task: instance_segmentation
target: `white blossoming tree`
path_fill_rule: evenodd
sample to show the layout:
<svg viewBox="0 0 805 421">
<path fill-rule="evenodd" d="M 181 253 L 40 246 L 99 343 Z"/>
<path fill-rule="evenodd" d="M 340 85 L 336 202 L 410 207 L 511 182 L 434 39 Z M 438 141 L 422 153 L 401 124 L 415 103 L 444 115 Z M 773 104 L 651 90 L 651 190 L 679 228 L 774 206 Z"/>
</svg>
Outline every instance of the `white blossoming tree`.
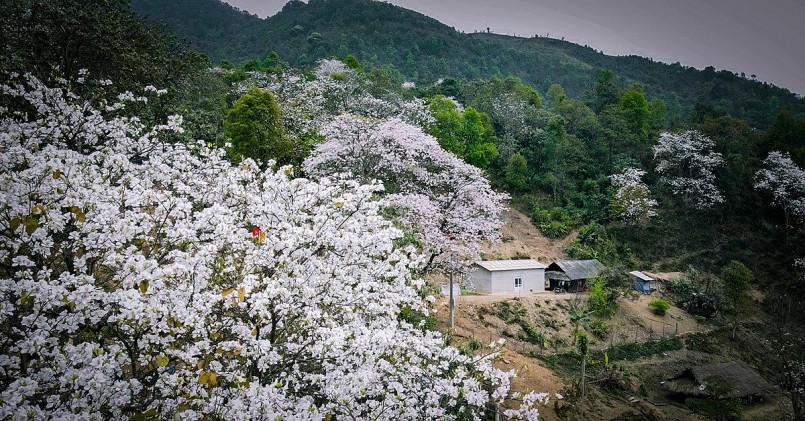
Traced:
<svg viewBox="0 0 805 421">
<path fill-rule="evenodd" d="M 715 144 L 710 138 L 695 130 L 691 130 L 679 134 L 665 133 L 661 134 L 657 145 L 654 146 L 654 158 L 657 163 L 656 170 L 662 176 L 662 180 L 669 185 L 673 193 L 682 197 L 684 202 L 696 209 L 705 210 L 725 200 L 715 183 L 716 179 L 714 169 L 724 163 L 721 154 L 713 151 Z"/>
<path fill-rule="evenodd" d="M 2 88 L 3 94 L 29 106 L 29 113 L 2 112 L 0 125 L 0 419 L 282 419 L 479 418 L 486 407 L 508 398 L 510 375 L 492 367 L 489 357 L 468 357 L 443 344 L 443 337 L 398 320 L 401 307 L 422 308 L 410 270 L 422 261 L 415 252 L 393 246 L 402 233 L 377 213 L 386 204 L 374 198 L 380 187 L 337 178 L 288 179 L 289 168 L 261 172 L 251 159 L 232 167 L 220 150 L 161 141 L 164 132 L 181 131 L 179 117 L 159 127 L 146 127 L 136 118 L 116 116 L 123 104 L 90 104 L 63 87 L 47 88 L 35 79 Z M 524 418 L 536 417 L 535 394 L 521 397 L 526 406 L 507 414 Z"/>
<path fill-rule="evenodd" d="M 772 205 L 781 207 L 784 213 L 785 226 L 789 228 L 791 216 L 797 217 L 805 215 L 805 172 L 792 161 L 789 154 L 773 150 L 763 162 L 763 168 L 756 173 L 756 180 L 755 189 L 768 192 L 772 195 Z"/>
<path fill-rule="evenodd" d="M 500 215 L 506 195 L 494 192 L 480 170 L 441 148 L 435 138 L 426 134 L 420 129 L 397 119 L 378 122 L 350 115 L 342 115 L 322 130 L 325 140 L 304 164 L 305 172 L 315 176 L 326 176 L 349 170 L 361 183 L 379 179 L 384 183 L 388 201 L 403 210 L 402 221 L 416 231 L 428 255 L 427 270 L 434 265 L 451 265 L 456 269 L 479 256 L 481 242 L 499 239 Z"/>
<path fill-rule="evenodd" d="M 244 92 L 254 85 L 269 91 L 275 95 L 283 113 L 286 129 L 289 133 L 301 136 L 316 132 L 339 115 L 346 113 L 378 119 L 399 118 L 420 127 L 429 127 L 434 121 L 425 102 L 417 98 L 405 98 L 397 92 L 386 92 L 382 95 L 374 95 L 369 92 L 365 77 L 337 60 L 321 60 L 314 70 L 315 78 L 310 80 L 303 74 L 290 70 L 276 76 L 270 75 L 260 72 L 250 72 L 250 78 L 242 83 L 236 90 Z"/>
<path fill-rule="evenodd" d="M 613 185 L 617 190 L 611 204 L 613 214 L 623 222 L 629 224 L 635 224 L 647 222 L 651 218 L 656 216 L 657 201 L 651 198 L 651 192 L 647 185 L 642 181 L 642 177 L 647 173 L 643 170 L 635 168 L 627 168 L 618 174 L 614 174 L 609 177 Z"/>
</svg>

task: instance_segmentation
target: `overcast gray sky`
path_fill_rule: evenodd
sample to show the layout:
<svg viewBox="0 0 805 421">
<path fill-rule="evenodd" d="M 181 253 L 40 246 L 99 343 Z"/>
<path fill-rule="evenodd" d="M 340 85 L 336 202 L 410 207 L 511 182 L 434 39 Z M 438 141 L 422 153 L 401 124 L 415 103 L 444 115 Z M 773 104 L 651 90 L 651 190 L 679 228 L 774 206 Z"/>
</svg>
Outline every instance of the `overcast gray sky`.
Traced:
<svg viewBox="0 0 805 421">
<path fill-rule="evenodd" d="M 756 74 L 758 78 L 786 88 L 801 95 L 805 94 L 805 0 L 466 0 L 389 0 L 394 4 L 420 12 L 466 33 L 490 28 L 492 32 L 522 36 L 547 35 L 590 46 L 611 55 L 635 54 L 670 63 L 677 62 L 699 68 L 711 66 L 749 75 Z M 287 0 L 225 0 L 230 4 L 263 17 L 275 15 Z"/>
</svg>

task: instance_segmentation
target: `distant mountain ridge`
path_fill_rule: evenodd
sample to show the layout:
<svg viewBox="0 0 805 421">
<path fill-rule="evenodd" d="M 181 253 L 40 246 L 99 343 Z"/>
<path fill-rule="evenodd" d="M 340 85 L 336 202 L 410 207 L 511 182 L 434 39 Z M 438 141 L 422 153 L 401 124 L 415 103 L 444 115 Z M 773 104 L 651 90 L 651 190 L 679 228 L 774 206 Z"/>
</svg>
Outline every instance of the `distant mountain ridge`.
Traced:
<svg viewBox="0 0 805 421">
<path fill-rule="evenodd" d="M 571 97 L 581 98 L 590 89 L 601 69 L 611 69 L 622 84 L 641 83 L 647 96 L 664 100 L 672 117 L 683 118 L 699 103 L 717 106 L 757 127 L 766 127 L 782 109 L 801 115 L 805 114 L 805 101 L 786 89 L 744 78 L 728 71 L 716 71 L 711 67 L 702 71 L 677 64 L 666 64 L 636 56 L 607 56 L 591 48 L 564 41 L 544 37 L 525 38 L 483 33 L 465 34 L 420 13 L 386 3 L 370 0 L 310 0 L 307 4 L 298 0 L 289 1 L 277 15 L 263 19 L 216 0 L 132 0 L 132 7 L 153 21 L 162 23 L 195 48 L 209 55 L 215 61 L 225 60 L 236 63 L 251 59 L 263 59 L 271 50 L 295 66 L 306 67 L 321 58 L 353 54 L 365 65 L 374 66 L 391 64 L 410 80 L 431 81 L 441 77 L 482 78 L 513 75 L 531 84 L 544 93 L 552 83 L 559 83 Z"/>
</svg>

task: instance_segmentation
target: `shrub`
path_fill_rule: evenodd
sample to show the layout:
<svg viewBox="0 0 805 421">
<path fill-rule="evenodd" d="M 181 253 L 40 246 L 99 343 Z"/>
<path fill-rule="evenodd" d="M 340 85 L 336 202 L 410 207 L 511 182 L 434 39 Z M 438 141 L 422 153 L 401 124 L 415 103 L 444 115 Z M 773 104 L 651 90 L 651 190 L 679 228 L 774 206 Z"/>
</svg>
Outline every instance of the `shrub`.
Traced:
<svg viewBox="0 0 805 421">
<path fill-rule="evenodd" d="M 571 231 L 572 227 L 561 222 L 553 221 L 548 222 L 539 224 L 539 230 L 546 236 L 552 238 L 558 238 L 566 236 Z"/>
<path fill-rule="evenodd" d="M 547 339 L 544 333 L 537 331 L 531 324 L 524 320 L 520 319 L 519 324 L 523 331 L 519 338 L 527 342 L 544 347 L 547 345 Z"/>
<path fill-rule="evenodd" d="M 492 314 L 507 323 L 516 323 L 528 313 L 519 301 L 501 301 L 491 304 L 494 311 Z"/>
<path fill-rule="evenodd" d="M 578 224 L 577 218 L 571 216 L 570 212 L 566 209 L 561 207 L 555 207 L 550 210 L 547 210 L 535 204 L 534 208 L 531 212 L 531 219 L 543 234 L 551 238 L 559 238 L 568 235 L 574 226 Z"/>
<path fill-rule="evenodd" d="M 542 208 L 537 208 L 532 211 L 531 218 L 535 224 L 540 225 L 551 221 L 551 216 L 549 211 Z"/>
<path fill-rule="evenodd" d="M 426 315 L 420 311 L 412 309 L 408 306 L 404 306 L 400 310 L 398 317 L 399 319 L 419 328 L 424 331 L 434 331 L 438 325 L 438 319 L 432 315 Z"/>
<path fill-rule="evenodd" d="M 588 326 L 591 333 L 600 339 L 604 339 L 608 337 L 610 333 L 610 325 L 605 320 L 599 319 L 594 319 L 590 321 Z"/>
<path fill-rule="evenodd" d="M 477 338 L 473 338 L 463 346 L 459 347 L 459 351 L 463 354 L 469 356 L 474 354 L 474 352 L 484 347 L 480 340 L 476 339 Z"/>
<path fill-rule="evenodd" d="M 695 316 L 701 316 L 704 318 L 708 318 L 712 317 L 720 311 L 724 311 L 728 310 L 728 305 L 727 300 L 720 289 L 716 288 L 705 288 L 704 284 L 707 284 L 707 278 L 693 268 L 689 268 L 680 280 L 676 281 L 671 281 L 666 284 L 667 291 L 674 295 L 676 304 Z"/>
<path fill-rule="evenodd" d="M 738 261 L 733 260 L 721 270 L 720 278 L 723 284 L 725 297 L 730 303 L 734 309 L 738 309 L 747 303 L 748 298 L 746 294 L 750 284 L 754 278 L 754 273 L 742 263 Z"/>
<path fill-rule="evenodd" d="M 582 259 L 597 259 L 601 260 L 605 263 L 609 263 L 618 260 L 618 254 L 616 244 L 609 235 L 605 227 L 596 223 L 591 223 L 581 228 L 577 237 L 573 241 L 567 249 L 568 254 L 573 258 Z"/>
<path fill-rule="evenodd" d="M 721 400 L 711 399 L 687 398 L 684 403 L 689 408 L 695 412 L 699 413 L 712 420 L 717 421 L 736 421 L 741 419 L 740 406 L 736 400 L 730 399 Z"/>
<path fill-rule="evenodd" d="M 685 339 L 685 347 L 689 350 L 696 351 L 700 351 L 705 353 L 714 354 L 718 352 L 718 347 L 713 343 L 709 339 L 708 334 L 700 333 L 688 335 Z"/>
<path fill-rule="evenodd" d="M 609 361 L 626 360 L 633 361 L 643 357 L 649 357 L 669 351 L 682 349 L 682 342 L 677 336 L 670 338 L 666 338 L 655 341 L 651 341 L 640 343 L 629 343 L 613 347 L 609 353 Z M 598 353 L 595 358 L 603 358 L 603 353 Z"/>
<path fill-rule="evenodd" d="M 649 303 L 649 307 L 654 314 L 662 316 L 666 314 L 667 310 L 670 308 L 670 304 L 666 301 L 662 299 L 655 299 Z"/>
<path fill-rule="evenodd" d="M 607 286 L 607 280 L 602 276 L 591 279 L 589 282 L 589 305 L 591 310 L 601 317 L 610 317 L 617 310 L 617 303 L 614 299 L 618 296 Z"/>
<path fill-rule="evenodd" d="M 569 212 L 565 208 L 559 207 L 555 207 L 550 210 L 550 215 L 553 220 L 567 224 L 572 224 L 572 219 Z"/>
</svg>

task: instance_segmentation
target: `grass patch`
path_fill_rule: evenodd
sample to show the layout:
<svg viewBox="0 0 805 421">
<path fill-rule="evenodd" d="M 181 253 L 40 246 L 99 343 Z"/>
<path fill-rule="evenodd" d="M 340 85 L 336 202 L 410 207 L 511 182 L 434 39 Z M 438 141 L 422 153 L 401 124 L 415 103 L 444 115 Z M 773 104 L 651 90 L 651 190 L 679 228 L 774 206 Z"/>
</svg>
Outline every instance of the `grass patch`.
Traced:
<svg viewBox="0 0 805 421">
<path fill-rule="evenodd" d="M 527 311 L 519 301 L 500 301 L 492 304 L 492 314 L 507 323 L 517 323 L 523 317 L 527 315 Z"/>
<path fill-rule="evenodd" d="M 518 319 L 518 323 L 521 328 L 524 332 L 520 335 L 520 339 L 533 344 L 538 345 L 544 348 L 547 344 L 547 339 L 546 335 L 542 332 L 538 331 L 528 322 L 522 319 Z"/>
<path fill-rule="evenodd" d="M 579 368 L 581 362 L 580 355 L 575 352 L 566 352 L 566 353 L 551 355 L 548 354 L 544 355 L 534 355 L 534 356 L 543 360 L 549 368 L 553 370 L 557 369 L 576 370 Z"/>
<path fill-rule="evenodd" d="M 698 351 L 710 354 L 715 354 L 719 352 L 719 348 L 712 342 L 710 338 L 710 334 L 698 333 L 692 334 L 686 336 L 684 340 L 686 350 Z"/>
<path fill-rule="evenodd" d="M 608 353 L 610 361 L 621 360 L 633 361 L 640 358 L 649 357 L 669 351 L 682 349 L 683 345 L 679 338 L 674 337 L 672 338 L 665 338 L 658 340 L 639 343 L 632 343 L 620 345 L 613 347 Z M 595 352 L 597 360 L 603 358 L 603 352 Z"/>
<path fill-rule="evenodd" d="M 709 399 L 687 398 L 684 404 L 693 411 L 702 415 L 711 420 L 718 421 L 737 421 L 741 420 L 740 404 L 734 399 Z"/>
</svg>

